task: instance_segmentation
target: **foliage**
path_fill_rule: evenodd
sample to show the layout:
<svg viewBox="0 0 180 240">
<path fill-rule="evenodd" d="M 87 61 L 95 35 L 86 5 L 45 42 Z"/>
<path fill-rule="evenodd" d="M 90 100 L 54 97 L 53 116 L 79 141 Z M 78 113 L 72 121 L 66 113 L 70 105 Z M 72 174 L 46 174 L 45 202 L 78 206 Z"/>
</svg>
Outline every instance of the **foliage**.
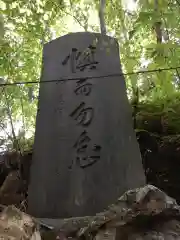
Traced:
<svg viewBox="0 0 180 240">
<path fill-rule="evenodd" d="M 0 84 L 6 82 L 10 83 L 23 81 L 31 81 L 38 80 L 40 76 L 42 47 L 44 43 L 52 39 L 65 34 L 71 31 L 100 31 L 98 16 L 99 1 L 75 0 L 71 1 L 55 0 L 34 0 L 30 1 L 22 0 L 0 0 L 1 11 L 0 14 Z M 150 0 L 129 1 L 121 0 L 106 0 L 106 5 L 105 20 L 107 29 L 107 33 L 117 38 L 120 48 L 120 53 L 123 70 L 126 73 L 136 71 L 149 70 L 163 68 L 180 67 L 180 0 L 160 0 L 162 1 Z M 33 138 L 38 92 L 38 84 L 28 84 L 23 85 L 4 87 L 0 88 L 1 95 L 0 102 L 0 145 L 6 143 L 6 147 L 17 147 L 17 144 L 13 145 L 19 139 L 23 143 Z M 140 101 L 149 104 L 159 111 L 164 111 L 168 114 L 174 113 L 178 101 L 180 96 L 179 92 L 180 84 L 180 69 L 164 71 L 154 73 L 149 73 L 126 76 L 128 95 L 130 99 L 138 98 L 136 102 Z M 131 2 L 135 9 L 130 9 L 127 4 Z M 155 106 L 161 106 L 160 109 Z"/>
</svg>

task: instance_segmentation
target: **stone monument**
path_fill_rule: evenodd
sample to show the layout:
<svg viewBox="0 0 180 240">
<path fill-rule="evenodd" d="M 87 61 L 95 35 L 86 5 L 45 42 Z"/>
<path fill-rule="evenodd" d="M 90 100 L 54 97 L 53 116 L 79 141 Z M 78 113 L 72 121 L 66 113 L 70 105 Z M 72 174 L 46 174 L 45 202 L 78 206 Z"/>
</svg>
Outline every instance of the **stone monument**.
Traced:
<svg viewBox="0 0 180 240">
<path fill-rule="evenodd" d="M 29 213 L 40 218 L 61 218 L 90 215 L 101 211 L 123 194 L 126 190 L 145 185 L 145 180 L 138 145 L 132 125 L 131 108 L 128 102 L 125 83 L 120 64 L 118 43 L 113 38 L 94 33 L 70 33 L 48 43 L 44 47 L 42 72 L 40 84 L 39 101 L 37 117 L 33 159 L 31 172 L 28 201 L 29 205 Z M 69 79 L 65 81 L 57 81 L 57 80 Z"/>
</svg>

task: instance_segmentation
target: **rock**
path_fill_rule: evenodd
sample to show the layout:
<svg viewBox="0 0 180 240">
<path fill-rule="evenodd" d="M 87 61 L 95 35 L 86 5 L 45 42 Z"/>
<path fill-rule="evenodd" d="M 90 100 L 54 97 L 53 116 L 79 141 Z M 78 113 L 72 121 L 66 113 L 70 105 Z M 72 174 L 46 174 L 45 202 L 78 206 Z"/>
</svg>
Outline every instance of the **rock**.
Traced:
<svg viewBox="0 0 180 240">
<path fill-rule="evenodd" d="M 26 214 L 22 212 L 16 208 L 12 206 L 9 206 L 3 210 L 0 216 L 0 238 L 3 240 L 26 240 L 30 239 L 33 240 L 37 239 L 38 240 L 37 235 L 38 237 L 40 236 L 36 228 L 36 225 L 32 218 Z"/>
<path fill-rule="evenodd" d="M 11 206 L 5 208 L 0 217 L 0 238 L 6 240 L 24 239 L 31 240 L 67 240 L 70 238 L 73 240 L 90 240 L 94 239 L 99 240 L 141 240 L 143 239 L 148 240 L 152 239 L 156 240 L 167 240 L 180 239 L 180 208 L 177 204 L 176 201 L 157 188 L 151 185 L 146 185 L 146 186 L 128 191 L 124 194 L 113 204 L 108 207 L 105 211 L 98 213 L 94 216 L 88 216 L 64 219 L 36 219 L 26 214 Z"/>
</svg>

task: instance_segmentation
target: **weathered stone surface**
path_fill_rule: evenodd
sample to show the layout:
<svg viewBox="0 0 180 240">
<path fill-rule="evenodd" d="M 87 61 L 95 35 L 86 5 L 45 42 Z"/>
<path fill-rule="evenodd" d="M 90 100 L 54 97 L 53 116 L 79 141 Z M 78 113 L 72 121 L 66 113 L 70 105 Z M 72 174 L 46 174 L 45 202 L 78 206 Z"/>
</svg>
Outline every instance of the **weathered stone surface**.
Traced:
<svg viewBox="0 0 180 240">
<path fill-rule="evenodd" d="M 31 172 L 31 181 L 29 189 L 29 213 L 37 217 L 56 218 L 91 215 L 101 211 L 107 206 L 112 203 L 127 190 L 144 185 L 145 181 L 140 154 L 132 126 L 131 110 L 127 99 L 125 83 L 123 76 L 117 76 L 121 73 L 118 45 L 116 41 L 110 37 L 106 37 L 102 39 L 100 34 L 88 33 L 73 33 L 55 40 L 45 45 L 44 49 L 42 75 L 41 82 L 66 78 L 75 78 L 77 80 L 61 82 L 41 83 L 40 89 L 39 108 L 37 118 L 33 160 Z M 118 74 L 116 77 L 111 77 L 112 74 Z M 99 77 L 95 78 L 87 79 L 86 77 Z"/>
</svg>

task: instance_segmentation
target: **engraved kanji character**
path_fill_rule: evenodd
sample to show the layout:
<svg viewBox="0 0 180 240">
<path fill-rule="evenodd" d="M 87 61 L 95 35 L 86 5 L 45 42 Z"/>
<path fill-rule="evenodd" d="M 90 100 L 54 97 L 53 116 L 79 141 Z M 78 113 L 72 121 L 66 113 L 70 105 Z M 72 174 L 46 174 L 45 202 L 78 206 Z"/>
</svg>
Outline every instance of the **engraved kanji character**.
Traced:
<svg viewBox="0 0 180 240">
<path fill-rule="evenodd" d="M 76 149 L 76 154 L 85 153 L 88 147 L 88 144 L 91 140 L 87 134 L 87 132 L 85 129 L 80 135 L 75 143 L 73 147 Z M 77 158 L 73 159 L 70 167 L 68 168 L 72 168 L 72 165 L 76 164 L 76 159 Z"/>
<path fill-rule="evenodd" d="M 91 166 L 97 162 L 100 158 L 100 154 L 101 148 L 100 146 L 95 144 L 92 149 L 93 153 L 91 156 L 82 157 L 78 156 L 77 156 L 76 160 L 79 165 L 81 168 L 85 168 Z"/>
<path fill-rule="evenodd" d="M 93 108 L 89 107 L 86 107 L 85 109 L 85 103 L 83 102 L 69 115 L 72 117 L 76 120 L 77 120 L 78 124 L 80 124 L 84 126 L 88 126 L 91 122 L 93 118 L 94 112 Z"/>
<path fill-rule="evenodd" d="M 77 150 L 77 153 L 83 152 L 87 149 L 88 145 L 88 144 L 91 140 L 89 136 L 88 137 L 87 132 L 85 129 L 80 135 L 75 144 L 74 143 L 74 148 L 78 149 Z"/>
<path fill-rule="evenodd" d="M 101 147 L 98 145 L 94 145 L 93 149 L 92 149 L 94 153 L 94 155 L 87 156 L 86 154 L 86 156 L 82 156 L 80 155 L 76 157 L 76 161 L 78 166 L 81 168 L 86 168 L 93 165 L 99 160 L 100 160 L 100 153 Z"/>
<path fill-rule="evenodd" d="M 76 70 L 84 71 L 87 68 L 91 69 L 95 69 L 98 63 L 99 62 L 95 61 L 95 52 L 96 48 L 94 46 L 90 45 L 86 50 L 82 52 L 77 49 L 78 48 L 72 48 L 72 52 L 62 61 L 62 65 L 66 65 L 69 60 L 70 60 L 70 62 L 71 72 L 74 73 L 76 72 Z"/>
<path fill-rule="evenodd" d="M 85 131 L 83 131 L 74 145 L 74 147 L 76 150 L 76 155 L 74 159 L 72 161 L 71 166 L 68 167 L 71 169 L 73 165 L 74 165 L 81 168 L 85 168 L 91 166 L 97 162 L 100 158 L 100 153 L 101 147 L 98 145 L 94 145 L 92 149 L 93 153 L 94 154 L 89 155 L 87 151 L 88 145 L 89 144 L 91 140 L 87 134 L 87 132 Z"/>
<path fill-rule="evenodd" d="M 87 78 L 83 78 L 85 79 L 79 79 L 81 80 L 77 81 L 76 89 L 74 91 L 76 95 L 82 94 L 83 95 L 87 96 L 91 93 L 92 85 L 91 83 L 86 83 Z"/>
</svg>

